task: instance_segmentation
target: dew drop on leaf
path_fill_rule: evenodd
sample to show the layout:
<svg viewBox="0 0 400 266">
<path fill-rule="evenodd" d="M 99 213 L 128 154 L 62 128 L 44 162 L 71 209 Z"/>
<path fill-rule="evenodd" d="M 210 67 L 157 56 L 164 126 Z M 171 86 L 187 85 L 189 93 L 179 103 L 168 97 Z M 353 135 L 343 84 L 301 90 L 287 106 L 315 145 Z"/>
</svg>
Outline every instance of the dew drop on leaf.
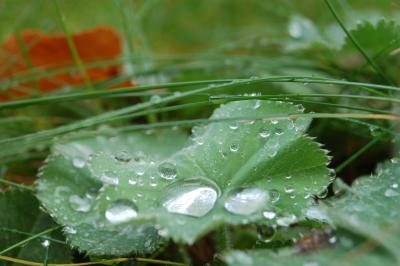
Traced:
<svg viewBox="0 0 400 266">
<path fill-rule="evenodd" d="M 119 179 L 116 174 L 112 171 L 106 171 L 101 174 L 100 179 L 103 183 L 114 185 L 118 185 L 119 183 Z"/>
<path fill-rule="evenodd" d="M 72 209 L 79 212 L 86 212 L 90 211 L 91 207 L 90 201 L 86 198 L 82 198 L 77 195 L 71 195 L 69 198 L 69 202 Z"/>
<path fill-rule="evenodd" d="M 279 226 L 287 227 L 293 223 L 296 222 L 297 217 L 293 214 L 285 214 L 285 215 L 278 218 L 277 219 L 276 221 Z"/>
<path fill-rule="evenodd" d="M 138 182 L 134 179 L 129 179 L 128 182 L 130 185 L 136 185 L 137 183 Z"/>
<path fill-rule="evenodd" d="M 234 121 L 236 122 L 232 122 L 229 126 L 230 129 L 234 130 L 238 129 L 239 125 L 238 126 L 238 122 Z"/>
<path fill-rule="evenodd" d="M 253 108 L 256 109 L 260 108 L 262 104 L 263 103 L 259 100 L 256 100 L 255 104 Z"/>
<path fill-rule="evenodd" d="M 233 152 L 237 152 L 239 150 L 239 146 L 236 144 L 231 144 L 230 147 L 230 151 Z"/>
<path fill-rule="evenodd" d="M 388 188 L 390 189 L 386 189 L 384 193 L 385 196 L 388 197 L 395 197 L 400 195 L 400 193 L 394 190 L 394 189 Z"/>
<path fill-rule="evenodd" d="M 166 196 L 163 200 L 162 205 L 168 212 L 186 215 L 195 217 L 199 217 L 203 216 L 209 212 L 214 206 L 219 194 L 216 189 L 214 185 L 202 181 L 202 179 L 190 179 L 183 181 L 178 181 L 173 183 L 167 187 Z"/>
<path fill-rule="evenodd" d="M 267 191 L 257 188 L 243 188 L 236 190 L 232 191 L 226 200 L 224 204 L 225 209 L 230 212 L 235 214 L 244 215 L 249 215 L 261 210 L 268 204 L 270 197 L 269 193 Z"/>
<path fill-rule="evenodd" d="M 400 162 L 400 158 L 393 158 L 389 161 L 391 161 L 391 163 L 395 164 L 399 164 Z"/>
<path fill-rule="evenodd" d="M 274 189 L 273 189 L 269 191 L 270 198 L 272 203 L 277 203 L 280 199 L 280 194 L 278 190 Z"/>
<path fill-rule="evenodd" d="M 121 151 L 117 153 L 116 153 L 114 157 L 117 161 L 124 163 L 128 163 L 131 159 L 131 158 L 130 154 L 126 151 Z"/>
<path fill-rule="evenodd" d="M 274 130 L 274 134 L 277 136 L 280 136 L 284 134 L 284 130 L 281 128 L 277 128 Z"/>
<path fill-rule="evenodd" d="M 295 190 L 293 186 L 288 186 L 284 188 L 284 191 L 289 194 L 293 193 Z"/>
<path fill-rule="evenodd" d="M 107 208 L 105 214 L 106 219 L 111 223 L 114 224 L 118 224 L 127 222 L 137 217 L 137 207 L 132 201 L 124 199 L 120 199 L 111 203 Z"/>
<path fill-rule="evenodd" d="M 265 217 L 267 219 L 271 220 L 275 218 L 276 217 L 276 213 L 272 211 L 264 211 L 263 213 L 263 217 Z"/>
<path fill-rule="evenodd" d="M 82 168 L 85 167 L 86 163 L 87 162 L 83 159 L 79 157 L 74 157 L 76 158 L 73 158 L 72 162 L 74 167 L 78 168 Z"/>
<path fill-rule="evenodd" d="M 261 128 L 259 132 L 260 137 L 265 138 L 269 137 L 271 134 L 270 130 L 267 128 Z"/>
<path fill-rule="evenodd" d="M 168 180 L 172 180 L 176 178 L 177 174 L 177 172 L 176 168 L 174 164 L 169 162 L 162 162 L 158 167 L 158 171 L 161 177 Z"/>
<path fill-rule="evenodd" d="M 64 232 L 70 234 L 76 234 L 77 232 L 76 228 L 71 226 L 68 226 L 64 227 Z"/>
</svg>

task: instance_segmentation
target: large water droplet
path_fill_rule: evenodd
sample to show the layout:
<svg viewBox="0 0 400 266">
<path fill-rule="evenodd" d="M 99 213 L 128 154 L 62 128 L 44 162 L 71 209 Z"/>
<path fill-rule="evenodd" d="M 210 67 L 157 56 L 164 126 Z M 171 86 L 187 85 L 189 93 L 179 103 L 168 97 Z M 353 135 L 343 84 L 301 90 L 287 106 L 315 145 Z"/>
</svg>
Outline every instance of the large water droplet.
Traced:
<svg viewBox="0 0 400 266">
<path fill-rule="evenodd" d="M 69 202 L 72 209 L 79 212 L 87 212 L 90 210 L 91 206 L 90 201 L 86 198 L 82 198 L 77 195 L 71 195 L 69 198 Z"/>
<path fill-rule="evenodd" d="M 105 213 L 105 216 L 108 221 L 113 224 L 118 224 L 127 222 L 137 217 L 137 207 L 132 201 L 124 199 L 120 199 L 115 201 L 108 206 Z"/>
<path fill-rule="evenodd" d="M 177 171 L 175 165 L 169 162 L 163 162 L 158 166 L 158 170 L 161 177 L 165 179 L 170 180 L 175 179 L 177 175 Z"/>
<path fill-rule="evenodd" d="M 257 188 L 244 188 L 233 191 L 228 197 L 224 204 L 225 209 L 232 213 L 242 215 L 249 215 L 261 210 L 266 206 L 269 201 L 270 197 L 268 192 L 264 190 Z"/>
<path fill-rule="evenodd" d="M 213 208 L 216 201 L 218 197 L 218 193 L 215 185 L 197 178 L 188 180 L 175 182 L 167 187 L 166 196 L 163 200 L 162 204 L 168 212 L 182 214 L 195 217 L 200 217 L 205 215 Z"/>
</svg>

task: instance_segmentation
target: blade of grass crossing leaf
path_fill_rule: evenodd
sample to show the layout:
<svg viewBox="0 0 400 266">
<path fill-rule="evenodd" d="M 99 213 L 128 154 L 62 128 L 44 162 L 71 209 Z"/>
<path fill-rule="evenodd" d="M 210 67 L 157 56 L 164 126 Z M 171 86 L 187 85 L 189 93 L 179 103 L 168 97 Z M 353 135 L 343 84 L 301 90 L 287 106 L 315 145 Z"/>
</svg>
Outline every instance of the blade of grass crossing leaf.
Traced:
<svg viewBox="0 0 400 266">
<path fill-rule="evenodd" d="M 51 266 L 79 266 L 94 265 L 99 264 L 108 265 L 113 263 L 128 262 L 132 261 L 135 262 L 142 262 L 146 263 L 166 265 L 177 266 L 189 266 L 186 264 L 182 263 L 163 260 L 152 259 L 146 258 L 116 258 L 114 259 L 104 260 L 88 262 L 78 263 L 71 263 L 59 264 L 49 263 L 46 265 Z M 43 263 L 36 262 L 25 260 L 0 255 L 0 260 L 2 260 L 16 263 L 24 265 L 35 266 L 43 266 Z"/>
<path fill-rule="evenodd" d="M 1 251 L 0 250 L 0 255 L 2 255 L 8 252 L 9 251 L 19 247 L 37 238 L 52 232 L 60 228 L 60 226 L 56 226 L 58 227 L 53 227 L 43 231 L 39 233 L 25 239 L 5 249 Z"/>
<path fill-rule="evenodd" d="M 58 16 L 63 29 L 66 35 L 66 39 L 72 56 L 76 64 L 81 75 L 82 76 L 87 87 L 87 89 L 91 90 L 94 88 L 93 87 L 85 69 L 85 68 L 74 43 L 72 36 L 66 24 L 66 19 L 64 14 L 61 9 L 59 2 L 59 0 L 53 0 L 53 2 L 56 8 L 57 14 Z"/>
</svg>

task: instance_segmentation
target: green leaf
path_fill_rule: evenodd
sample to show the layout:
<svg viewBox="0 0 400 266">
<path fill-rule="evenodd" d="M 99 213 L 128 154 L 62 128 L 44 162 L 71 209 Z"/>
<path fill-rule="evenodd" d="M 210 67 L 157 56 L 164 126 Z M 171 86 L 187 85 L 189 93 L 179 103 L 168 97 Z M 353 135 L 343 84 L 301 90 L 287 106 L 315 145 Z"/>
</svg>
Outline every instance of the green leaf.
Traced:
<svg viewBox="0 0 400 266">
<path fill-rule="evenodd" d="M 105 224 L 104 211 L 99 209 L 101 204 L 108 203 L 110 199 L 100 199 L 103 190 L 107 189 L 107 184 L 103 188 L 99 180 L 94 179 L 88 168 L 88 160 L 97 153 L 101 155 L 109 155 L 111 161 L 105 163 L 104 168 L 118 158 L 123 161 L 132 160 L 141 166 L 145 160 L 162 159 L 175 152 L 182 147 L 187 139 L 185 135 L 177 131 L 165 131 L 158 134 L 150 132 L 143 134 L 115 135 L 108 138 L 102 136 L 92 137 L 85 136 L 84 132 L 73 134 L 54 146 L 53 155 L 48 158 L 47 164 L 39 173 L 40 179 L 38 183 L 38 197 L 44 205 L 60 224 L 65 225 L 65 233 L 69 242 L 74 246 L 93 255 L 100 255 L 111 254 L 116 256 L 131 253 L 140 254 L 151 253 L 160 246 L 161 239 L 152 225 L 145 223 L 138 223 L 115 225 Z M 112 133 L 113 129 L 105 128 L 108 133 Z M 125 175 L 133 175 L 132 171 L 127 171 Z M 125 196 L 130 200 L 134 195 Z M 127 187 L 129 183 L 121 184 L 122 186 Z M 90 207 L 93 202 L 96 206 Z"/>
<path fill-rule="evenodd" d="M 378 166 L 377 175 L 359 178 L 351 188 L 347 188 L 347 193 L 339 198 L 334 198 L 329 201 L 331 203 L 327 208 L 328 213 L 333 222 L 339 229 L 335 236 L 331 236 L 335 241 L 331 247 L 319 250 L 318 245 L 314 246 L 317 250 L 307 254 L 300 252 L 299 243 L 289 249 L 283 249 L 276 253 L 269 250 L 231 251 L 224 255 L 224 259 L 229 266 L 240 265 L 267 265 L 272 260 L 276 266 L 295 265 L 363 265 L 398 265 L 399 260 L 398 249 L 400 242 L 400 227 L 398 223 L 400 216 L 400 211 L 398 206 L 400 195 L 400 159 L 395 158 L 388 162 Z"/>
<path fill-rule="evenodd" d="M 311 195 L 324 192 L 330 181 L 329 172 L 326 166 L 328 158 L 318 143 L 303 134 L 310 123 L 309 119 L 271 119 L 271 117 L 302 112 L 302 107 L 276 102 L 251 100 L 249 101 L 231 102 L 216 109 L 210 119 L 215 120 L 231 119 L 193 128 L 192 141 L 184 147 L 170 148 L 176 137 L 160 138 L 138 134 L 133 142 L 126 141 L 129 136 L 118 138 L 131 155 L 138 152 L 145 155 L 143 160 L 128 160 L 125 154 L 113 154 L 108 151 L 99 152 L 91 156 L 84 166 L 79 164 L 73 167 L 74 149 L 80 149 L 82 153 L 89 154 L 82 146 L 65 144 L 56 148 L 58 154 L 50 157 L 38 183 L 38 197 L 61 224 L 75 227 L 77 233 L 67 236 L 72 244 L 92 253 L 118 254 L 150 250 L 143 245 L 148 241 L 158 241 L 157 234 L 180 242 L 191 243 L 222 224 L 245 224 L 251 222 L 260 222 L 285 226 L 295 222 L 303 216 L 303 212 L 313 201 Z M 154 235 L 133 234 L 138 226 L 157 230 Z M 83 199 L 90 189 L 95 189 L 96 194 L 93 200 Z M 80 211 L 73 210 L 66 204 L 60 204 L 70 201 L 72 197 L 76 209 L 82 207 Z M 153 138 L 153 142 L 140 146 L 141 137 Z M 269 220 L 263 216 L 264 211 L 272 212 L 277 216 Z M 163 151 L 169 151 L 171 156 L 160 156 Z M 102 149 L 109 145 L 119 146 L 104 142 Z M 156 246 L 151 242 L 150 247 Z M 261 117 L 268 118 L 254 120 Z"/>
<path fill-rule="evenodd" d="M 325 266 L 332 265 L 359 266 L 392 265 L 392 266 L 396 265 L 390 257 L 383 256 L 380 252 L 370 252 L 361 255 L 356 253 L 352 254 L 348 253 L 346 249 L 342 246 L 339 246 L 332 249 L 324 250 L 307 255 L 300 253 L 298 253 L 294 250 L 286 250 L 282 252 L 273 252 L 270 250 L 265 249 L 246 251 L 231 251 L 224 255 L 224 260 L 228 266 L 257 266 L 262 265 L 285 266 Z"/>
<path fill-rule="evenodd" d="M 376 175 L 368 177 L 363 177 L 359 178 L 345 196 L 336 200 L 331 201 L 332 205 L 328 209 L 328 214 L 336 225 L 350 231 L 361 235 L 369 239 L 373 239 L 382 245 L 388 250 L 400 261 L 400 256 L 397 249 L 400 245 L 400 226 L 398 222 L 400 218 L 399 199 L 400 201 L 400 159 L 394 158 L 392 162 L 388 162 L 379 166 Z"/>
<path fill-rule="evenodd" d="M 0 251 L 4 250 L 17 243 L 33 235 L 55 226 L 51 218 L 39 210 L 39 205 L 37 199 L 30 193 L 16 190 L 4 191 L 0 192 L 0 213 L 3 213 L 0 217 Z M 5 253 L 3 255 L 24 259 L 32 260 L 42 262 L 45 255 L 45 248 L 42 246 L 43 238 L 37 238 L 23 246 L 17 247 Z M 71 254 L 68 245 L 62 244 L 63 240 L 62 236 L 60 232 L 54 232 L 48 236 L 54 239 L 61 239 L 61 243 L 50 241 L 48 258 L 50 262 L 59 263 L 67 263 L 71 261 Z"/>
<path fill-rule="evenodd" d="M 360 45 L 366 52 L 369 56 L 374 57 L 380 55 L 385 55 L 391 52 L 395 48 L 397 48 L 400 41 L 400 26 L 393 21 L 383 20 L 383 19 L 374 24 L 367 22 L 362 23 L 358 24 L 356 28 L 351 30 L 350 32 Z M 349 52 L 349 51 L 357 53 L 351 41 L 346 37 L 345 43 L 342 49 L 344 51 Z"/>
</svg>

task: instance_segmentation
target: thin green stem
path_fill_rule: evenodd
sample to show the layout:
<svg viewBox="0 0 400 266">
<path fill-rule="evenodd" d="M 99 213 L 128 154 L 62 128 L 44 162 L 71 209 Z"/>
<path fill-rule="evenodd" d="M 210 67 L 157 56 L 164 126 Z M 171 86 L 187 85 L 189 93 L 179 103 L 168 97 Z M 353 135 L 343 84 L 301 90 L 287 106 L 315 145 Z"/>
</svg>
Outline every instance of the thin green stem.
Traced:
<svg viewBox="0 0 400 266">
<path fill-rule="evenodd" d="M 59 0 L 52 0 L 55 5 L 60 22 L 65 33 L 68 46 L 71 52 L 72 57 L 75 62 L 80 73 L 83 78 L 86 85 L 87 89 L 92 90 L 93 88 L 82 61 L 80 57 L 74 42 L 71 34 L 66 24 L 66 20 L 65 16 L 60 7 Z"/>
<path fill-rule="evenodd" d="M 60 228 L 58 225 L 57 227 L 53 227 L 45 230 L 39 233 L 25 239 L 5 249 L 1 251 L 0 250 L 0 255 L 4 254 L 14 249 L 24 245 L 25 244 L 37 238 L 47 234 Z"/>
<path fill-rule="evenodd" d="M 0 184 L 3 184 L 14 187 L 19 189 L 31 191 L 33 191 L 35 190 L 31 187 L 17 183 L 4 179 L 5 178 L 0 178 Z"/>
<path fill-rule="evenodd" d="M 385 137 L 386 133 L 385 133 L 376 137 L 370 141 L 356 152 L 353 154 L 338 166 L 335 168 L 336 173 L 342 172 L 341 171 L 348 166 L 362 155 L 371 148 L 375 145 L 380 142 L 384 135 Z"/>
<path fill-rule="evenodd" d="M 268 82 L 275 83 L 273 82 L 305 83 L 326 84 L 343 85 L 357 87 L 363 87 L 372 88 L 380 90 L 387 90 L 400 91 L 400 87 L 389 86 L 377 84 L 365 83 L 321 78 L 300 76 L 271 76 L 273 77 L 268 77 L 253 79 L 229 79 L 193 81 L 177 82 L 131 87 L 115 90 L 110 90 L 87 92 L 72 93 L 64 95 L 52 95 L 38 98 L 26 99 L 0 103 L 0 110 L 11 108 L 23 107 L 31 105 L 50 103 L 97 98 L 103 97 L 109 95 L 115 95 L 130 92 L 151 90 L 159 88 L 174 88 L 201 85 L 231 83 L 230 87 L 241 85 L 247 85 Z"/>
</svg>

